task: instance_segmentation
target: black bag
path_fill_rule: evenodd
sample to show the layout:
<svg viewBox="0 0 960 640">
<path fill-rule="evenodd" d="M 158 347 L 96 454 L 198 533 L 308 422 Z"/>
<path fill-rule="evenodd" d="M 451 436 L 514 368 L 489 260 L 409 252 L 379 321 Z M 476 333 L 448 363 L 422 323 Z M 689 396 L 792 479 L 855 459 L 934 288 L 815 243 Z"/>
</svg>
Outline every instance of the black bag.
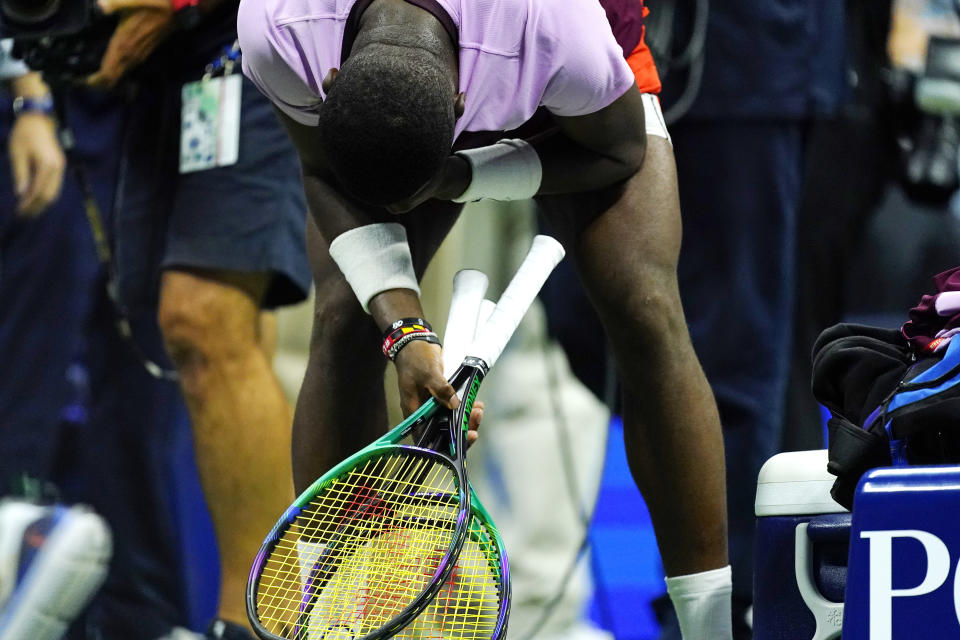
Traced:
<svg viewBox="0 0 960 640">
<path fill-rule="evenodd" d="M 838 477 L 830 493 L 838 503 L 850 509 L 858 481 L 865 471 L 878 466 L 955 463 L 960 462 L 960 340 L 952 341 L 942 353 L 918 357 L 899 330 L 890 330 L 851 324 L 839 324 L 824 331 L 814 346 L 812 391 L 816 399 L 830 411 L 828 472 Z"/>
</svg>

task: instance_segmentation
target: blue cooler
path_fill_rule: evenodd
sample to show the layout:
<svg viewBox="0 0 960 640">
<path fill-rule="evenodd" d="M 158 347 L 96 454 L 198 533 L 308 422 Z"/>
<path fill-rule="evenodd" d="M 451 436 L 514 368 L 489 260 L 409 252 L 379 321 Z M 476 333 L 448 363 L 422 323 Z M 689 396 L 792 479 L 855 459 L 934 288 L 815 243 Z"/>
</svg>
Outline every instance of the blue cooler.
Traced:
<svg viewBox="0 0 960 640">
<path fill-rule="evenodd" d="M 836 478 L 827 472 L 827 450 L 781 453 L 766 462 L 760 471 L 755 504 L 756 524 L 753 627 L 755 640 L 827 640 L 840 637 L 843 615 L 851 518 L 850 513 L 832 499 L 830 489 Z"/>
</svg>

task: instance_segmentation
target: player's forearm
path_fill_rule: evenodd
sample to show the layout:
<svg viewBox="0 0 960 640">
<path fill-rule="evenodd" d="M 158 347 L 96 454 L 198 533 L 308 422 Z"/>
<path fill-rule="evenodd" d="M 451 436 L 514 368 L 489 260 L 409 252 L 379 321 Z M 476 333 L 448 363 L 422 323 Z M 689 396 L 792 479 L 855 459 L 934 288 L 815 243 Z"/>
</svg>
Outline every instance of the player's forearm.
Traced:
<svg viewBox="0 0 960 640">
<path fill-rule="evenodd" d="M 390 214 L 382 208 L 369 207 L 347 196 L 332 186 L 333 178 L 321 153 L 322 145 L 319 135 L 319 128 L 297 122 L 282 111 L 275 108 L 275 112 L 297 150 L 300 162 L 302 180 L 308 208 L 321 234 L 328 244 L 344 233 L 356 228 L 375 223 L 392 221 Z"/>
<path fill-rule="evenodd" d="M 550 136 L 528 141 L 508 138 L 490 146 L 459 152 L 448 159 L 444 169 L 444 178 L 433 197 L 461 202 L 489 199 L 505 201 L 526 199 L 539 194 L 558 194 L 590 191 L 625 180 L 637 172 L 642 164 L 644 146 L 642 141 L 634 147 L 619 145 L 615 153 L 602 153 L 584 146 L 571 139 L 562 132 L 553 132 Z"/>
<path fill-rule="evenodd" d="M 319 230 L 328 244 L 341 235 L 353 229 L 367 225 L 378 223 L 392 222 L 396 219 L 383 209 L 365 206 L 348 198 L 317 173 L 305 168 L 302 174 L 308 209 Z"/>
<path fill-rule="evenodd" d="M 373 316 L 382 331 L 398 318 L 423 317 L 419 299 L 419 290 L 404 227 L 381 208 L 364 206 L 341 193 L 318 175 L 305 171 L 303 178 L 308 208 L 322 236 L 327 242 L 331 257 L 341 270 L 363 307 Z"/>
<path fill-rule="evenodd" d="M 556 133 L 533 143 L 542 163 L 542 181 L 538 194 L 558 194 L 580 192 L 602 188 L 624 180 L 635 174 L 641 167 L 645 150 L 645 138 L 623 146 L 612 153 L 601 153 L 580 145 L 561 132 Z"/>
<path fill-rule="evenodd" d="M 530 140 L 539 155 L 542 166 L 542 180 L 539 193 L 552 194 L 585 191 L 604 187 L 625 180 L 636 173 L 642 165 L 646 148 L 645 109 L 641 92 L 633 87 L 608 106 L 591 114 L 570 117 L 554 116 L 559 131 Z"/>
<path fill-rule="evenodd" d="M 620 182 L 635 174 L 643 163 L 646 143 L 644 106 L 639 91 L 629 91 L 605 108 L 585 116 L 566 117 L 554 116 L 558 128 L 527 140 L 502 140 L 491 146 L 458 152 L 457 156 L 463 158 L 469 172 L 469 179 L 447 180 L 443 194 L 462 188 L 453 198 L 457 201 L 471 201 L 481 199 L 510 200 L 524 199 L 539 194 L 556 194 L 589 191 Z"/>
</svg>

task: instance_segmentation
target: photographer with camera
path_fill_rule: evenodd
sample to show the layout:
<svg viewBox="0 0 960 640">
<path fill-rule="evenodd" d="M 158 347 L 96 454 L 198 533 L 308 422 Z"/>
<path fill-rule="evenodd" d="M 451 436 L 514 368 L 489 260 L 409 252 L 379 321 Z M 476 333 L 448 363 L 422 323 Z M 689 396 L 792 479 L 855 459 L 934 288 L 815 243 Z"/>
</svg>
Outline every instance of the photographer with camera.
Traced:
<svg viewBox="0 0 960 640">
<path fill-rule="evenodd" d="M 0 358 L 9 373 L 0 382 L 0 632 L 2 639 L 57 640 L 103 581 L 110 555 L 110 535 L 104 520 L 85 506 L 53 501 L 57 497 L 45 489 L 55 476 L 57 444 L 63 431 L 63 407 L 71 402 L 72 386 L 66 377 L 82 341 L 82 322 L 73 320 L 87 304 L 95 262 L 75 186 L 69 183 L 64 190 L 65 156 L 59 142 L 50 91 L 39 75 L 11 56 L 11 41 L 0 41 L 0 78 L 5 86 L 0 99 L 0 140 L 5 141 L 9 153 L 0 155 Z"/>
<path fill-rule="evenodd" d="M 116 147 L 119 183 L 106 223 L 113 261 L 109 269 L 117 300 L 101 293 L 89 324 L 90 424 L 81 443 L 87 499 L 113 528 L 115 561 L 86 626 L 100 638 L 174 638 L 174 627 L 186 626 L 188 603 L 180 561 L 182 516 L 171 503 L 171 487 L 181 480 L 169 466 L 181 395 L 189 412 L 198 470 L 212 520 L 221 563 L 219 610 L 207 637 L 247 638 L 244 591 L 250 561 L 277 514 L 292 498 L 289 446 L 292 411 L 271 369 L 263 311 L 304 299 L 311 279 L 304 254 L 305 210 L 296 157 L 267 100 L 239 72 L 239 53 L 235 48 L 237 0 L 102 0 L 98 2 L 0 0 L 4 34 L 16 37 L 18 53 L 69 97 L 77 84 L 112 90 L 124 101 L 123 139 Z M 119 311 L 132 328 L 132 336 L 121 337 L 113 326 Z M 92 114 L 66 113 L 68 123 Z"/>
</svg>

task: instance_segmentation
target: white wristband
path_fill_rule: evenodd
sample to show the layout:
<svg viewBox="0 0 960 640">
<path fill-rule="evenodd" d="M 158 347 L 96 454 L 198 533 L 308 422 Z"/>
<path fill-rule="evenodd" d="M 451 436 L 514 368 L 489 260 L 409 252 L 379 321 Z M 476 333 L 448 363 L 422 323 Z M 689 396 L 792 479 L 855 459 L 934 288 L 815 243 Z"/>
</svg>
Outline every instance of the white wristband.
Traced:
<svg viewBox="0 0 960 640">
<path fill-rule="evenodd" d="M 392 289 L 411 289 L 419 295 L 420 291 L 414 269 L 404 226 L 398 223 L 378 223 L 355 228 L 336 237 L 330 245 L 329 252 L 350 285 L 365 311 L 369 313 L 368 304 L 373 297 L 384 291 Z"/>
<path fill-rule="evenodd" d="M 526 141 L 520 139 L 500 140 L 493 145 L 457 152 L 457 154 L 468 161 L 472 169 L 472 180 L 466 191 L 453 202 L 468 202 L 484 199 L 491 199 L 504 201 L 530 199 L 538 192 L 542 179 L 542 166 L 536 150 Z"/>
</svg>

